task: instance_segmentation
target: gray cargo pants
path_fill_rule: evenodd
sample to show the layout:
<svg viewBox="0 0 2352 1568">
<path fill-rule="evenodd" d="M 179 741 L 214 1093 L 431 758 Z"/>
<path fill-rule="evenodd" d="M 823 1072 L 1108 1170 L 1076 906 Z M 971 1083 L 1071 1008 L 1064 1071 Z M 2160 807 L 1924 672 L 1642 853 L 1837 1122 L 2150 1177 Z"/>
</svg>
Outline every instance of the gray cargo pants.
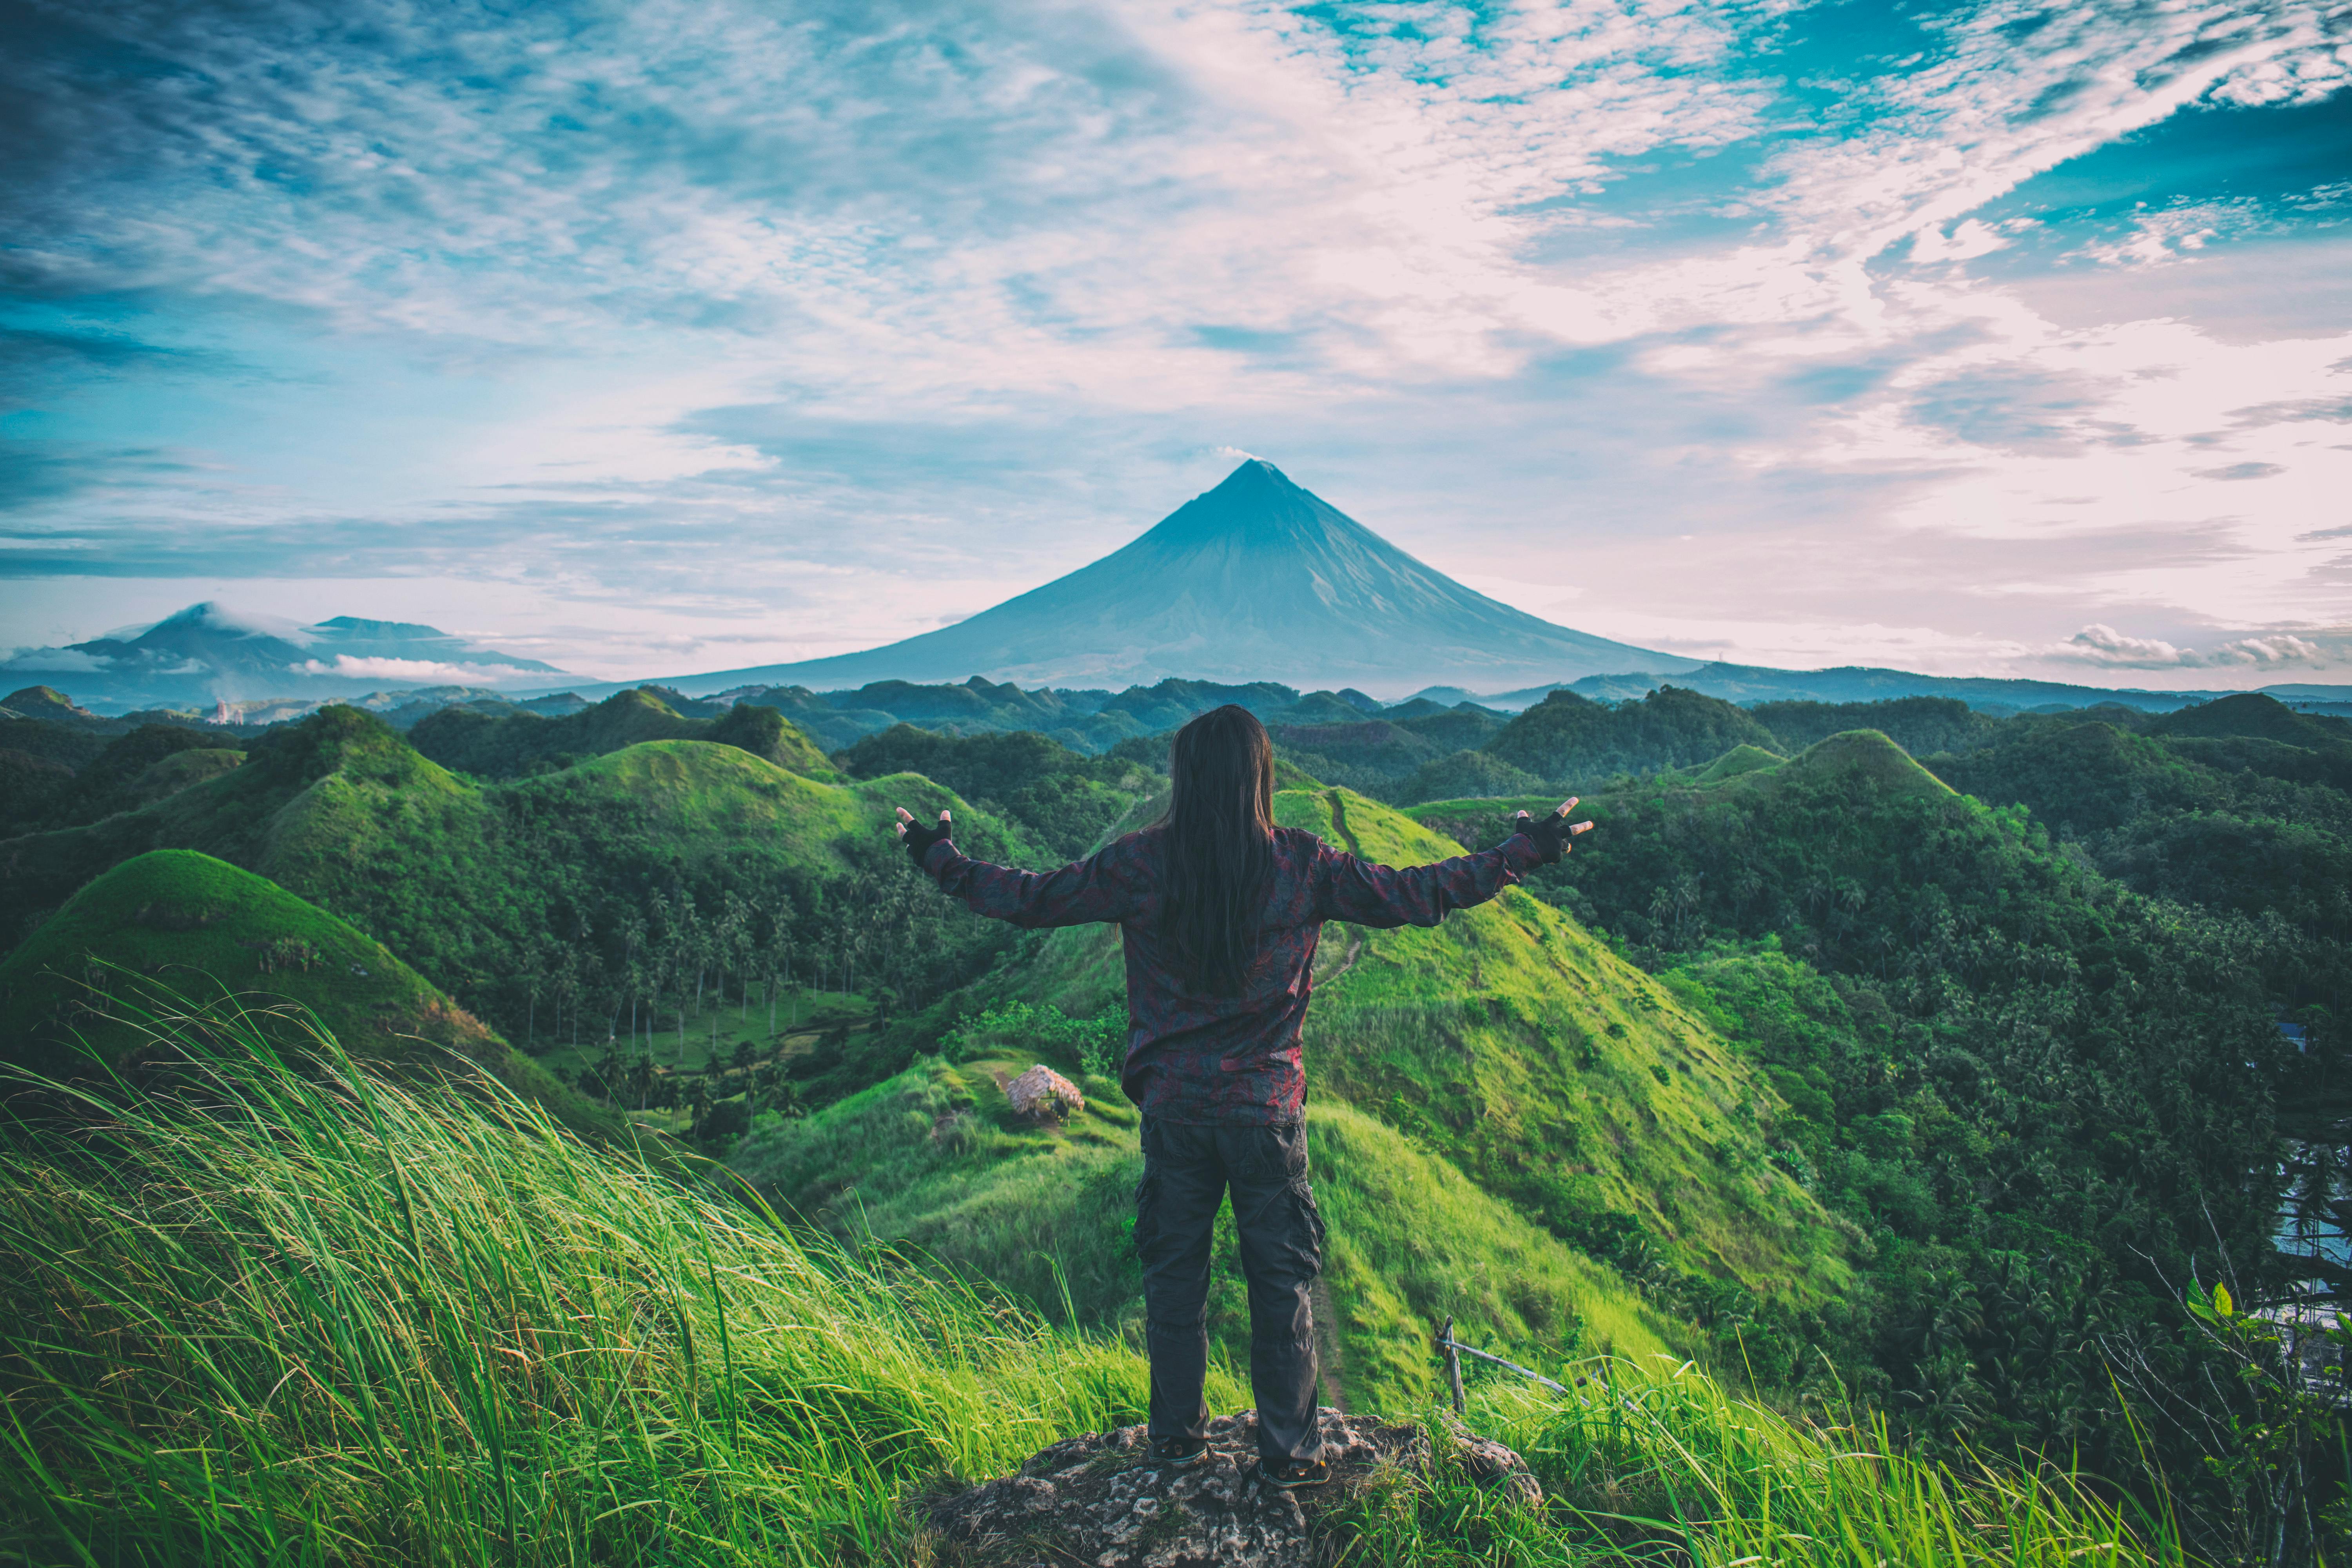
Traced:
<svg viewBox="0 0 2352 1568">
<path fill-rule="evenodd" d="M 1230 1189 L 1252 1320 L 1251 1379 L 1258 1414 L 1257 1443 L 1265 1458 L 1314 1460 L 1321 1450 L 1316 1401 L 1319 1376 L 1309 1293 L 1320 1269 L 1324 1229 L 1308 1184 L 1305 1126 L 1198 1126 L 1145 1118 L 1141 1136 L 1146 1168 L 1139 1190 L 1135 1238 L 1142 1265 L 1150 1368 L 1150 1433 L 1152 1437 L 1204 1435 L 1208 1415 L 1203 1397 L 1207 1353 L 1205 1322 L 1213 1222 L 1219 1205 Z"/>
</svg>

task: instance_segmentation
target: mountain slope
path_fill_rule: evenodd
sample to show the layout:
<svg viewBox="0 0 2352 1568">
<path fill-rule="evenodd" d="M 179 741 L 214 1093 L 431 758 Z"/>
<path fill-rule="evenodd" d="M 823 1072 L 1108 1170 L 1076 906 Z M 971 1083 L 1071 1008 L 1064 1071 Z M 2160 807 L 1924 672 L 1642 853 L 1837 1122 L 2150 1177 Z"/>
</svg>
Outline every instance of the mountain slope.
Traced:
<svg viewBox="0 0 2352 1568">
<path fill-rule="evenodd" d="M 1989 807 L 1954 791 L 1882 734 L 1837 734 L 1785 761 L 1708 782 L 1665 776 L 1593 791 L 1584 804 L 1598 827 L 1562 865 L 1532 874 L 1528 887 L 1610 935 L 1761 1066 L 1780 1090 L 1775 1155 L 1871 1239 L 1863 1299 L 1879 1301 L 1871 1354 L 1909 1420 L 1987 1446 L 2091 1432 L 2105 1464 L 2135 1463 L 2097 1339 L 2078 1334 L 2087 1319 L 2173 1332 L 2180 1279 L 2226 1258 L 2251 1291 L 2277 1226 L 2282 1152 L 2276 1108 L 2305 1074 L 2273 1018 L 2327 955 L 2282 919 L 2255 921 L 2142 898 L 2094 870 L 2082 846 L 2058 845 L 2022 805 Z M 2179 773 L 2158 744 L 2095 723 L 2061 728 L 2034 719 L 2020 733 L 2049 733 L 2011 776 L 2053 782 L 2059 803 L 2087 798 L 2098 822 Z M 2326 877 L 2327 844 L 2308 837 L 2263 897 L 2273 911 L 2334 923 L 2341 914 L 2290 896 L 2306 862 Z M 1478 843 L 1508 802 L 1433 804 L 1413 815 Z M 2224 846 L 2242 881 L 2211 886 L 2215 900 L 2263 876 L 2245 836 L 2231 844 L 2207 811 L 2184 828 Z"/>
<path fill-rule="evenodd" d="M 644 742 L 692 739 L 732 745 L 793 771 L 820 777 L 834 776 L 824 754 L 807 736 L 772 707 L 740 703 L 712 717 L 685 717 L 651 687 L 625 690 L 577 713 L 544 718 L 521 710 L 498 716 L 461 707 L 445 708 L 415 723 L 408 731 L 411 745 L 443 766 L 488 777 L 508 777 L 547 771 Z"/>
<path fill-rule="evenodd" d="M 1002 1085 L 1036 1058 L 983 1055 L 957 1062 L 928 1061 L 874 1089 L 803 1119 L 778 1120 L 744 1141 L 728 1163 L 782 1208 L 851 1237 L 875 1237 L 912 1247 L 1086 1324 L 1140 1336 L 1140 1272 L 1126 1236 L 1141 1165 L 1135 1111 L 1108 1078 L 1086 1079 L 1087 1105 L 1060 1124 L 1035 1125 L 1012 1113 Z M 1375 1119 L 1337 1102 L 1318 1100 L 1307 1118 L 1316 1197 L 1329 1229 L 1319 1321 L 1327 1394 L 1357 1407 L 1400 1409 L 1438 1395 L 1436 1366 L 1423 1348 L 1431 1324 L 1451 1316 L 1477 1342 L 1556 1363 L 1584 1353 L 1688 1352 L 1698 1335 L 1643 1303 L 1621 1278 L 1562 1244 Z M 1212 1287 L 1209 1333 L 1234 1366 L 1247 1365 L 1248 1309 L 1227 1236 Z"/>
<path fill-rule="evenodd" d="M 1763 1131 L 1778 1098 L 1706 1023 L 1557 910 L 1517 889 L 1486 905 L 1452 914 L 1435 930 L 1326 927 L 1306 1039 L 1311 1100 L 1338 1097 L 1386 1122 L 1563 1237 L 1628 1225 L 1648 1233 L 1676 1267 L 1743 1284 L 1758 1297 L 1799 1306 L 1834 1293 L 1848 1276 L 1843 1235 L 1805 1193 L 1765 1160 Z M 1055 1005 L 1074 1016 L 1092 1016 L 1123 998 L 1119 942 L 1114 928 L 1085 927 L 1027 937 L 981 988 L 990 996 Z M 1276 798 L 1278 819 L 1391 865 L 1420 864 L 1460 853 L 1460 847 L 1397 812 L 1344 789 L 1285 791 Z"/>
<path fill-rule="evenodd" d="M 718 949 L 706 938 L 782 935 L 776 964 L 805 979 L 821 959 L 835 980 L 855 960 L 858 977 L 888 984 L 908 1007 L 964 981 L 1004 933 L 960 918 L 936 898 L 915 899 L 917 876 L 888 845 L 891 805 L 928 814 L 952 807 L 962 836 L 994 858 L 1041 863 L 1055 858 L 1025 831 L 926 779 L 900 773 L 840 785 L 792 772 L 738 746 L 697 740 L 650 741 L 515 784 L 476 784 L 426 760 L 376 718 L 332 706 L 255 744 L 244 766 L 89 826 L 0 840 L 0 941 L 16 940 L 95 876 L 152 848 L 195 848 L 264 876 L 372 932 L 459 1003 L 521 1038 L 555 997 L 599 1039 L 643 1013 L 667 984 L 672 1009 L 682 984 L 698 1000 L 715 979 L 740 1003 L 751 956 L 737 939 Z M 886 1065 L 857 1068 L 846 1089 L 860 1088 L 903 1067 L 913 1047 L 892 1043 Z M 648 931 L 677 963 L 648 972 Z"/>
<path fill-rule="evenodd" d="M 758 681 L 836 689 L 887 679 L 932 682 L 979 674 L 1020 682 L 1146 683 L 1171 675 L 1402 691 L 1441 680 L 1492 687 L 1637 668 L 1674 672 L 1692 663 L 1560 627 L 1479 595 L 1409 556 L 1262 461 L 1252 460 L 1122 549 L 1086 567 L 944 629 L 865 652 L 802 663 L 701 676 L 685 683 L 702 690 Z"/>
<path fill-rule="evenodd" d="M 436 1059 L 430 1047 L 454 1050 L 582 1131 L 614 1131 L 619 1121 L 577 1095 L 499 1038 L 366 933 L 262 878 L 201 853 L 162 849 L 135 858 L 90 882 L 0 963 L 0 1058 L 52 1076 L 69 1073 L 78 1056 L 110 1058 L 147 1041 L 131 1020 L 139 1012 L 228 1000 L 238 1009 L 257 1014 L 291 1003 L 308 1010 L 351 1052 L 381 1059 Z"/>
</svg>

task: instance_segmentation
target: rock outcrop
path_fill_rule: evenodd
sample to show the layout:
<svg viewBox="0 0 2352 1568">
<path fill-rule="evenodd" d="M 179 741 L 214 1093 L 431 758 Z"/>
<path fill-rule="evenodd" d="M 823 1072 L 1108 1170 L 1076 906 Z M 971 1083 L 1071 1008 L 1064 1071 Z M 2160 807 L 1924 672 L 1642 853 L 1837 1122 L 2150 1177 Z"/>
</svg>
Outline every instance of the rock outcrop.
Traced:
<svg viewBox="0 0 2352 1568">
<path fill-rule="evenodd" d="M 1040 1063 L 1010 1080 L 1004 1090 L 1014 1113 L 1036 1121 L 1057 1121 L 1084 1108 L 1083 1093 L 1068 1079 Z"/>
<path fill-rule="evenodd" d="M 992 1568 L 1044 1568 L 1076 1563 L 1115 1568 L 1304 1568 L 1311 1560 L 1315 1519 L 1353 1498 L 1382 1466 L 1426 1475 L 1433 1459 L 1430 1436 L 1417 1426 L 1394 1426 L 1325 1407 L 1320 1415 L 1332 1479 L 1324 1487 L 1294 1492 L 1265 1484 L 1257 1475 L 1255 1413 L 1245 1412 L 1211 1424 L 1208 1458 L 1187 1468 L 1152 1465 L 1143 1426 L 1073 1437 L 1039 1452 L 1014 1475 L 921 1500 L 919 1512 L 940 1539 L 943 1561 Z M 1475 1479 L 1502 1484 L 1525 1503 L 1539 1502 L 1541 1490 L 1516 1453 L 1496 1441 L 1462 1433 L 1450 1436 L 1454 1461 Z"/>
</svg>

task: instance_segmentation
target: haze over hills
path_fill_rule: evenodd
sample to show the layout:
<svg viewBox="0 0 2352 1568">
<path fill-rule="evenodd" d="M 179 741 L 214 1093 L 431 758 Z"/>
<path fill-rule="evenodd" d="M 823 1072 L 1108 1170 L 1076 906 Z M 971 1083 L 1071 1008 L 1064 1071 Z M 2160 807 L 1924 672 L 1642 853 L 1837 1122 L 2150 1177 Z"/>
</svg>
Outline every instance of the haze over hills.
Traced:
<svg viewBox="0 0 2352 1568">
<path fill-rule="evenodd" d="M 1262 460 L 1253 459 L 1126 546 L 1087 566 L 952 626 L 871 650 L 808 661 L 704 674 L 672 682 L 698 692 L 759 682 L 841 689 L 877 680 L 943 681 L 977 675 L 1024 685 L 1129 686 L 1172 676 L 1213 680 L 1279 680 L 1305 687 L 1353 687 L 1392 697 L 1436 682 L 1489 689 L 1635 669 L 1676 674 L 1696 663 L 1556 626 L 1476 593 L 1403 552 Z"/>
</svg>

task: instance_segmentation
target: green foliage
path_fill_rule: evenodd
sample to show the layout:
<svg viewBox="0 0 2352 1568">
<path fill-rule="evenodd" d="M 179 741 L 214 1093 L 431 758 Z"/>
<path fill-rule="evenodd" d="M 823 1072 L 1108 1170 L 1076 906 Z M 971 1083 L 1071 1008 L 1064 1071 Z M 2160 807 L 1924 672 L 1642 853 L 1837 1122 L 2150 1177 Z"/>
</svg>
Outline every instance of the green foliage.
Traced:
<svg viewBox="0 0 2352 1568">
<path fill-rule="evenodd" d="M 2303 748 L 2318 750 L 2352 745 L 2352 721 L 2340 718 L 2298 712 L 2263 693 L 2244 693 L 2184 708 L 2147 722 L 2148 732 L 2165 737 L 2255 738 Z"/>
<path fill-rule="evenodd" d="M 0 1058 L 51 1077 L 84 1074 L 122 1058 L 149 1040 L 148 1014 L 179 1007 L 191 988 L 210 987 L 206 1014 L 234 1017 L 246 1014 L 301 1032 L 313 1021 L 372 1059 L 406 1061 L 454 1050 L 519 1092 L 541 1101 L 574 1130 L 608 1133 L 614 1123 L 450 1001 L 377 941 L 264 879 L 198 852 L 160 849 L 137 858 L 95 879 L 0 963 Z"/>
<path fill-rule="evenodd" d="M 25 751 L 0 748 L 0 838 L 32 829 L 51 813 L 71 787 L 74 771 L 66 763 Z M 18 735 L 0 730 L 0 739 L 17 739 Z M 16 724 L 28 728 L 33 721 L 17 721 Z"/>
<path fill-rule="evenodd" d="M 1034 731 L 1084 753 L 1099 753 L 1121 741 L 1144 734 L 1155 727 L 1111 703 L 1109 691 L 1030 689 L 974 677 L 961 684 L 920 685 L 895 680 L 874 682 L 855 691 L 827 693 L 813 701 L 832 710 L 830 718 L 812 711 L 801 721 L 832 734 L 855 731 L 832 743 L 837 746 L 899 722 L 911 722 L 943 734 L 970 735 Z"/>
<path fill-rule="evenodd" d="M 1642 773 L 1703 763 L 1742 743 L 1777 752 L 1780 742 L 1748 712 L 1728 702 L 1668 685 L 1640 699 L 1609 707 L 1559 689 L 1516 717 L 1483 748 L 1491 754 L 1535 777 L 1585 787 L 1619 773 Z"/>
<path fill-rule="evenodd" d="M 1685 1563 L 1709 1568 L 1772 1563 L 1796 1568 L 1846 1568 L 1854 1564 L 1980 1565 L 2186 1564 L 2193 1561 L 2168 1511 L 2116 1502 L 2103 1482 L 2057 1464 L 2021 1471 L 1979 1453 L 1947 1468 L 1906 1453 L 1885 1424 L 1833 1408 L 1794 1421 L 1741 1401 L 1691 1367 L 1654 1358 L 1596 1363 L 1569 1397 L 1541 1394 L 1506 1376 L 1478 1378 L 1470 1410 L 1473 1428 L 1495 1433 L 1522 1453 L 1553 1500 L 1540 1520 L 1444 1470 L 1429 1488 L 1405 1488 L 1361 1510 L 1347 1531 L 1358 1538 L 1353 1561 L 1400 1564 Z"/>
<path fill-rule="evenodd" d="M 1307 725 L 1276 724 L 1269 731 L 1281 755 L 1318 779 L 1375 794 L 1443 754 L 1440 745 L 1403 726 L 1376 720 L 1366 721 L 1344 704 L 1335 704 L 1349 716 L 1341 721 Z"/>
<path fill-rule="evenodd" d="M 395 1084 L 312 1041 L 311 1068 L 296 1072 L 257 1038 L 220 1054 L 160 1026 L 184 1064 L 167 1079 L 85 1100 L 81 1123 L 0 1119 L 0 1380 L 12 1418 L 0 1436 L 0 1552 L 27 1562 L 821 1563 L 916 1558 L 905 1499 L 944 1479 L 1001 1474 L 1057 1437 L 1140 1419 L 1147 1378 L 1141 1357 L 879 1252 L 814 1239 L 619 1152 L 591 1151 L 515 1100 Z M 2179 1563 L 2167 1535 L 2126 1523 L 2062 1475 L 2033 1480 L 1976 1466 L 1960 1474 L 1730 1398 L 1694 1372 L 1647 1373 L 1649 1363 L 1600 1366 L 1570 1405 L 1480 1383 L 1474 1417 L 1523 1448 L 1560 1503 L 1541 1513 L 1514 1507 L 1449 1466 L 1429 1483 L 1391 1484 L 1334 1532 L 1355 1562 L 1654 1563 L 1661 1538 L 1712 1568 L 1750 1559 L 2019 1564 Z M 1210 1400 L 1223 1410 L 1246 1398 L 1236 1380 L 1213 1368 Z M 1654 1526 L 1610 1517 L 1664 1496 Z"/>
<path fill-rule="evenodd" d="M 37 717 L 26 717 L 0 721 L 0 742 L 5 742 L 5 749 L 55 763 L 72 772 L 85 766 L 103 752 L 115 734 L 111 728 L 60 722 Z"/>
<path fill-rule="evenodd" d="M 176 725 L 145 724 L 105 742 L 103 750 L 79 765 L 72 779 L 38 819 L 43 826 L 60 826 L 94 821 L 119 811 L 132 810 L 244 762 L 242 750 L 224 744 L 225 736 Z"/>
<path fill-rule="evenodd" d="M 1772 1092 L 1706 1024 L 1554 910 L 1515 890 L 1488 904 L 1453 914 L 1436 931 L 1327 928 L 1314 973 L 1317 994 L 1304 1040 L 1313 1097 L 1339 1099 L 1386 1123 L 1559 1237 L 1585 1246 L 1597 1227 L 1642 1238 L 1643 1259 L 1732 1355 L 1734 1335 L 1753 1332 L 1762 1359 L 1790 1376 L 1807 1332 L 1800 1320 L 1828 1310 L 1847 1279 L 1844 1234 L 1768 1157 L 1761 1120 Z M 1086 928 L 1027 936 L 957 1004 L 974 1011 L 1003 999 L 1054 1005 L 1071 1016 L 1090 1016 L 1120 1001 L 1122 975 L 1116 931 Z M 1279 794 L 1276 816 L 1378 860 L 1408 865 L 1444 858 L 1453 847 L 1396 812 L 1343 790 Z"/>
<path fill-rule="evenodd" d="M 685 717 L 656 689 L 649 687 L 621 692 L 585 710 L 561 717 L 543 718 L 522 712 L 494 716 L 462 707 L 446 708 L 419 721 L 407 734 L 417 752 L 447 768 L 486 778 L 513 778 L 551 772 L 638 743 L 655 741 L 698 740 L 732 746 L 791 771 L 820 778 L 835 777 L 818 748 L 774 708 L 739 704 L 710 717 Z"/>
<path fill-rule="evenodd" d="M 855 779 L 869 779 L 895 773 L 919 773 L 954 791 L 974 805 L 1018 822 L 1036 841 L 1068 859 L 1085 855 L 1140 796 L 1164 787 L 1164 780 L 1143 765 L 1121 755 L 1088 757 L 1035 732 L 988 733 L 967 736 L 939 735 L 903 722 L 841 751 L 834 760 Z"/>
<path fill-rule="evenodd" d="M 1431 801 L 1527 796 L 1543 792 L 1542 780 L 1486 751 L 1464 750 L 1423 764 L 1407 777 L 1379 791 L 1381 797 L 1402 805 Z"/>
<path fill-rule="evenodd" d="M 1973 749 L 2003 731 L 2002 721 L 1971 710 L 1964 701 L 1950 698 L 1915 697 L 1864 702 L 1830 703 L 1802 700 L 1762 701 L 1748 709 L 1749 715 L 1778 739 L 1771 750 L 1790 755 L 1840 733 L 1867 729 L 1884 733 L 1914 756 Z"/>
<path fill-rule="evenodd" d="M 0 879 L 9 906 L 40 917 L 89 879 L 156 844 L 196 848 L 265 876 L 382 940 L 460 1005 L 516 1039 L 534 1042 L 551 1008 L 558 1039 L 592 1042 L 668 1031 L 673 1059 L 722 996 L 746 1016 L 755 984 L 768 1004 L 778 983 L 815 978 L 860 999 L 877 1026 L 852 1037 L 846 1030 L 793 1061 L 803 1091 L 827 1099 L 897 1072 L 928 1037 L 900 1023 L 970 976 L 1006 939 L 940 900 L 889 845 L 890 807 L 956 810 L 960 838 L 977 854 L 1034 862 L 1045 857 L 1023 831 L 911 774 L 841 786 L 787 771 L 738 748 L 698 741 L 646 742 L 553 773 L 488 786 L 450 775 L 369 714 L 333 706 L 254 743 L 245 767 L 93 826 L 17 839 Z"/>
<path fill-rule="evenodd" d="M 1789 1108 L 1769 1129 L 1781 1164 L 1864 1234 L 1874 1311 L 1859 1324 L 1870 1387 L 1906 1429 L 1988 1444 L 2072 1444 L 2115 1474 L 2135 1460 L 2100 1346 L 2112 1334 L 2158 1345 L 2176 1375 L 2197 1364 L 2163 1280 L 2230 1258 L 2246 1265 L 2267 1257 L 2281 1148 L 2268 1097 L 2285 1063 L 2263 981 L 2266 937 L 2248 922 L 2141 899 L 2061 855 L 2022 808 L 1994 811 L 1954 794 L 1880 735 L 1835 736 L 1784 764 L 1701 787 L 1669 782 L 1610 790 L 1586 801 L 1600 826 L 1590 846 L 1530 885 L 1617 934 L 1685 1001 L 1765 1066 Z"/>
<path fill-rule="evenodd" d="M 2024 726 L 1995 745 L 1935 763 L 1949 782 L 1983 799 L 2026 805 L 2062 839 L 2076 841 L 2092 864 L 2136 891 L 2287 926 L 2269 939 L 2268 980 L 2277 996 L 2297 1005 L 2315 1002 L 2341 1011 L 2352 1002 L 2352 795 L 2327 777 L 2330 753 L 2261 737 L 2137 735 L 2105 723 Z M 2242 704 L 2233 710 L 2241 721 L 2275 730 L 2264 710 Z M 2223 728 L 2227 716 L 2196 722 L 2202 731 Z M 2308 718 L 2269 703 L 2297 724 Z M 2174 716 L 2185 727 L 2202 709 Z"/>
<path fill-rule="evenodd" d="M 1024 1047 L 950 1065 L 933 1061 L 808 1118 L 766 1122 L 730 1154 L 730 1164 L 782 1208 L 848 1238 L 873 1237 L 919 1251 L 1014 1292 L 1049 1314 L 1142 1343 L 1141 1281 L 1129 1240 L 1140 1164 L 1134 1112 L 1106 1077 L 1084 1079 L 1087 1106 L 1061 1122 L 1038 1126 L 1013 1114 L 1003 1087 L 1039 1054 Z M 1403 1409 L 1436 1393 L 1426 1342 L 1433 1324 L 1447 1316 L 1525 1359 L 1554 1366 L 1587 1350 L 1647 1353 L 1688 1343 L 1692 1332 L 1643 1303 L 1621 1279 L 1583 1258 L 1378 1121 L 1324 1096 L 1308 1116 L 1315 1193 L 1330 1231 L 1319 1310 L 1328 1394 L 1360 1409 Z M 1221 1218 L 1210 1314 L 1213 1342 L 1234 1367 L 1246 1368 L 1250 1320 L 1228 1216 Z"/>
<path fill-rule="evenodd" d="M 1031 1052 L 1046 1056 L 1082 1073 L 1117 1081 L 1122 1067 L 1128 1035 L 1128 1019 L 1124 1008 L 1107 1008 L 1089 1018 L 1072 1018 L 1049 1003 L 1041 1006 L 1017 1001 L 995 1003 L 975 1016 L 963 1020 L 941 1038 L 941 1050 L 952 1060 L 984 1055 L 1010 1056 Z"/>
<path fill-rule="evenodd" d="M 89 1099 L 80 1122 L 0 1121 L 0 1381 L 11 1415 L 0 1471 L 0 1552 L 20 1560 L 407 1563 L 830 1563 L 907 1536 L 895 1496 L 932 1476 L 998 1474 L 1059 1436 L 1140 1418 L 1145 1371 L 1129 1352 L 1049 1330 L 998 1298 L 803 1237 L 625 1154 L 592 1152 L 520 1100 L 398 1085 L 311 1040 L 312 1068 L 296 1073 L 255 1036 L 225 1051 L 165 1019 L 158 1046 L 194 1059 L 153 1087 Z"/>
<path fill-rule="evenodd" d="M 1510 716 L 1467 701 L 1442 709 L 1430 702 L 1426 710 L 1416 710 L 1421 705 L 1418 701 L 1388 710 L 1383 717 L 1445 749 L 1476 748 L 1507 725 Z"/>
<path fill-rule="evenodd" d="M 2241 1311 L 2226 1284 L 2217 1279 L 2208 1292 L 2189 1287 L 2183 1303 L 2223 1375 L 2215 1383 L 2221 1399 L 2188 1398 L 2144 1358 L 2126 1353 L 2119 1372 L 2148 1406 L 2163 1417 L 2202 1431 L 2206 1478 L 2221 1501 L 2200 1524 L 2238 1561 L 2317 1561 L 2352 1535 L 2352 1450 L 2347 1450 L 2346 1410 L 2352 1385 L 2352 1320 L 2342 1312 L 2299 1311 L 2273 1317 Z"/>
</svg>

